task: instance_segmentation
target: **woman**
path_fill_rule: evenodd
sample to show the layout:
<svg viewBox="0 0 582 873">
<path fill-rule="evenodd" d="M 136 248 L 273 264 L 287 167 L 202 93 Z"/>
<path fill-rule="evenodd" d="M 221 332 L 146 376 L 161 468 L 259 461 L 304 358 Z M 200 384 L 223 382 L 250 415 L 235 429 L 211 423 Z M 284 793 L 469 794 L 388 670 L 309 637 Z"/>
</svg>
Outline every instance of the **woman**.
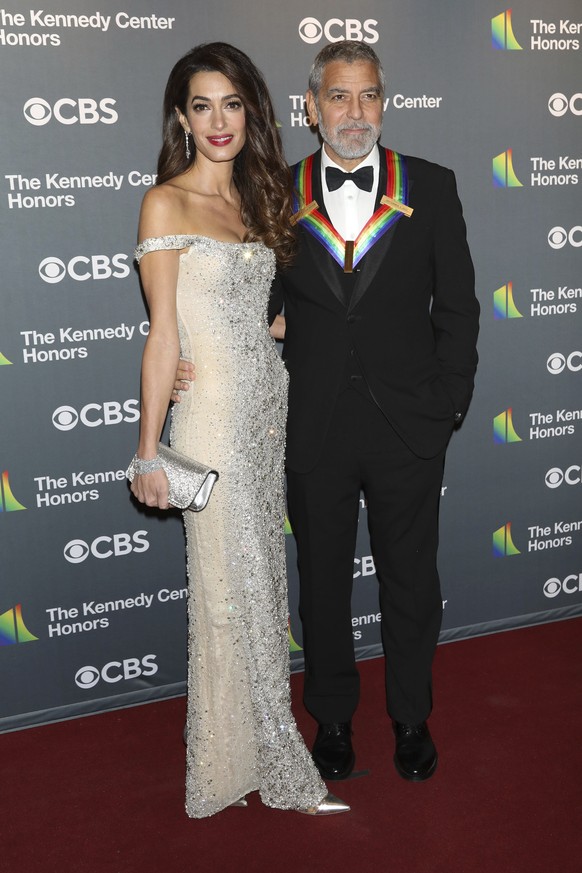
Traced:
<svg viewBox="0 0 582 873">
<path fill-rule="evenodd" d="M 172 417 L 171 442 L 176 449 L 218 469 L 220 477 L 207 507 L 201 513 L 185 512 L 189 582 L 189 649 L 186 810 L 191 817 L 209 816 L 229 805 L 243 805 L 244 795 L 258 789 L 264 804 L 316 814 L 346 811 L 349 807 L 327 794 L 290 712 L 287 635 L 287 606 L 283 522 L 284 513 L 283 462 L 288 377 L 267 330 L 267 302 L 276 262 L 288 265 L 294 253 L 294 238 L 287 222 L 291 209 L 291 186 L 268 92 L 261 75 L 244 53 L 222 42 L 193 48 L 172 70 L 165 92 L 163 144 L 159 159 L 157 184 L 143 198 L 136 255 L 150 312 L 150 329 L 142 362 L 142 412 L 138 451 L 139 465 L 131 490 L 146 505 L 168 508 L 168 482 L 156 456 L 180 354 L 196 363 L 196 387 L 186 395 Z"/>
</svg>

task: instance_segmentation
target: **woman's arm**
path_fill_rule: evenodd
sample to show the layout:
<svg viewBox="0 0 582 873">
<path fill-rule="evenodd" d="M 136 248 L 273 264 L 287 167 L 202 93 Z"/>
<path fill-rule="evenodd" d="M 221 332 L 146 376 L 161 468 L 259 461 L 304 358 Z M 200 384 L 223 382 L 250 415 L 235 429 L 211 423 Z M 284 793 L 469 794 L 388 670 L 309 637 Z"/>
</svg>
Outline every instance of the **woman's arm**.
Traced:
<svg viewBox="0 0 582 873">
<path fill-rule="evenodd" d="M 165 420 L 172 391 L 179 354 L 179 342 L 177 326 L 176 293 L 179 263 L 179 251 L 153 251 L 143 256 L 140 265 L 140 274 L 150 314 L 150 328 L 143 353 L 141 373 L 141 407 L 140 434 L 137 454 L 140 459 L 147 460 L 156 458 L 158 444 Z M 154 188 L 147 193 L 142 206 L 139 229 L 139 240 L 166 235 L 172 228 L 172 199 L 160 188 Z M 167 508 L 168 485 L 165 474 L 162 469 L 134 477 L 131 489 L 135 496 L 146 505 Z"/>
</svg>

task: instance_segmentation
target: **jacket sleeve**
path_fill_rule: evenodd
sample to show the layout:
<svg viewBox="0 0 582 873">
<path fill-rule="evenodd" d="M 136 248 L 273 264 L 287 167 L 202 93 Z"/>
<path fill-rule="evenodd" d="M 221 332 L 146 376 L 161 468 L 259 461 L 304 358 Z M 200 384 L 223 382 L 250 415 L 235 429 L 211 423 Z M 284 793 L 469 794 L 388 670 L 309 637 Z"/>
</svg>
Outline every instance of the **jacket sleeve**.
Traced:
<svg viewBox="0 0 582 873">
<path fill-rule="evenodd" d="M 475 295 L 475 275 L 466 237 L 466 228 L 453 172 L 446 169 L 438 203 L 434 235 L 433 261 L 434 267 L 434 287 L 431 316 L 437 349 L 437 355 L 442 368 L 443 383 L 455 406 L 455 421 L 460 422 L 466 411 L 472 395 L 477 359 L 476 345 L 479 326 L 479 305 Z"/>
<path fill-rule="evenodd" d="M 271 326 L 276 317 L 281 311 L 283 307 L 284 299 L 283 287 L 279 269 L 277 270 L 271 287 L 270 296 L 268 306 L 268 324 Z"/>
</svg>

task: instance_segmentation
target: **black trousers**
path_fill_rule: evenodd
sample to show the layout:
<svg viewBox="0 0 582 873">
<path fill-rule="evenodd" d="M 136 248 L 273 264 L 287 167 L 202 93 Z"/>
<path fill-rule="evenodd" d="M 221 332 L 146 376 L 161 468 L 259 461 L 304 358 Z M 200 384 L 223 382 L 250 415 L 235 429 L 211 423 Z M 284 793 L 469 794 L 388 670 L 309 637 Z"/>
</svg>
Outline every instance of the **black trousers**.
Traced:
<svg viewBox="0 0 582 873">
<path fill-rule="evenodd" d="M 442 600 L 436 562 L 438 539 L 438 510 L 445 452 L 430 460 L 420 459 L 409 450 L 373 402 L 349 387 L 339 397 L 320 461 L 308 474 L 287 471 L 289 516 L 297 542 L 305 666 L 304 701 L 307 709 L 321 723 L 350 721 L 359 699 L 359 677 L 355 662 L 351 617 L 351 600 L 361 488 L 367 498 L 369 534 L 379 585 L 382 636 L 386 665 L 387 713 L 397 721 L 415 724 L 427 719 L 432 707 L 431 669 L 442 617 Z"/>
</svg>

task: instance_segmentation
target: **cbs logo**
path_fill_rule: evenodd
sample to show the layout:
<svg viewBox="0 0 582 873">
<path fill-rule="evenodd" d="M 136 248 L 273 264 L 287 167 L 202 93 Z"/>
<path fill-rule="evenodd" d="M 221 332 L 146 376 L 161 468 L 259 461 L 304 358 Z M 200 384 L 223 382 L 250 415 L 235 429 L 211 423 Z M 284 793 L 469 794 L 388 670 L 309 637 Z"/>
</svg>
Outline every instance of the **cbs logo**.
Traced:
<svg viewBox="0 0 582 873">
<path fill-rule="evenodd" d="M 158 671 L 155 654 L 149 654 L 141 658 L 128 658 L 121 661 L 110 661 L 100 669 L 90 665 L 80 668 L 75 675 L 75 682 L 78 687 L 84 690 L 92 689 L 101 679 L 108 684 L 113 684 L 123 680 L 127 681 L 142 676 L 154 676 Z"/>
<path fill-rule="evenodd" d="M 314 44 L 318 42 L 324 37 L 330 42 L 338 42 L 345 39 L 373 43 L 377 42 L 379 38 L 378 32 L 375 28 L 378 24 L 378 20 L 368 19 L 363 22 L 355 19 L 346 19 L 332 18 L 323 23 L 312 17 L 306 17 L 300 23 L 298 29 L 301 39 L 308 44 Z"/>
<path fill-rule="evenodd" d="M 372 575 L 376 573 L 373 557 L 371 556 L 364 556 L 360 559 L 358 558 L 354 558 L 354 564 L 358 565 L 359 569 L 355 569 L 353 576 L 354 579 L 361 577 Z"/>
<path fill-rule="evenodd" d="M 104 98 L 98 102 L 89 98 L 79 99 L 61 98 L 52 105 L 42 98 L 30 98 L 24 105 L 23 110 L 25 119 L 34 126 L 42 126 L 48 123 L 52 118 L 64 125 L 101 123 L 106 124 L 115 124 L 118 119 L 118 113 L 112 108 L 116 102 L 114 98 Z"/>
<path fill-rule="evenodd" d="M 548 234 L 548 243 L 550 247 L 557 250 L 562 248 L 568 243 L 574 247 L 582 247 L 582 224 L 574 227 L 569 231 L 559 226 L 552 228 Z"/>
<path fill-rule="evenodd" d="M 569 594 L 574 594 L 582 590 L 582 572 L 578 575 L 568 575 L 563 581 L 556 578 L 550 578 L 545 582 L 543 587 L 544 595 L 549 598 L 553 598 L 562 592 Z"/>
<path fill-rule="evenodd" d="M 39 275 L 44 282 L 51 284 L 59 283 L 66 275 L 77 281 L 100 280 L 112 278 L 120 279 L 125 278 L 131 273 L 127 263 L 128 257 L 125 253 L 118 253 L 110 257 L 104 255 L 80 256 L 75 256 L 66 263 L 52 255 L 43 259 L 38 268 Z"/>
<path fill-rule="evenodd" d="M 560 487 L 564 482 L 568 485 L 577 485 L 582 484 L 582 467 L 579 465 L 572 465 L 565 470 L 555 467 L 547 471 L 545 478 L 545 483 L 548 488 L 554 489 Z"/>
<path fill-rule="evenodd" d="M 123 423 L 132 423 L 138 421 L 140 416 L 138 399 L 128 399 L 122 403 L 115 401 L 107 401 L 100 404 L 92 403 L 87 404 L 79 411 L 70 406 L 64 405 L 56 409 L 52 416 L 52 422 L 55 428 L 62 431 L 72 430 L 79 422 L 88 427 L 108 426 Z"/>
<path fill-rule="evenodd" d="M 147 539 L 148 534 L 147 530 L 139 530 L 132 535 L 125 533 L 118 533 L 111 536 L 99 536 L 90 544 L 80 539 L 72 540 L 65 545 L 63 552 L 65 558 L 69 563 L 78 564 L 86 560 L 89 555 L 99 559 L 124 556 L 131 553 L 142 553 L 147 551 L 151 545 Z"/>
<path fill-rule="evenodd" d="M 582 351 L 575 351 L 566 356 L 560 353 L 554 353 L 547 359 L 547 368 L 550 374 L 557 375 L 563 372 L 566 368 L 572 372 L 579 372 L 582 368 Z"/>
<path fill-rule="evenodd" d="M 573 114 L 578 116 L 582 115 L 582 92 L 576 93 L 569 98 L 562 93 L 558 93 L 553 94 L 548 101 L 548 109 L 551 114 L 556 117 L 560 117 L 564 115 L 569 111 Z"/>
</svg>

